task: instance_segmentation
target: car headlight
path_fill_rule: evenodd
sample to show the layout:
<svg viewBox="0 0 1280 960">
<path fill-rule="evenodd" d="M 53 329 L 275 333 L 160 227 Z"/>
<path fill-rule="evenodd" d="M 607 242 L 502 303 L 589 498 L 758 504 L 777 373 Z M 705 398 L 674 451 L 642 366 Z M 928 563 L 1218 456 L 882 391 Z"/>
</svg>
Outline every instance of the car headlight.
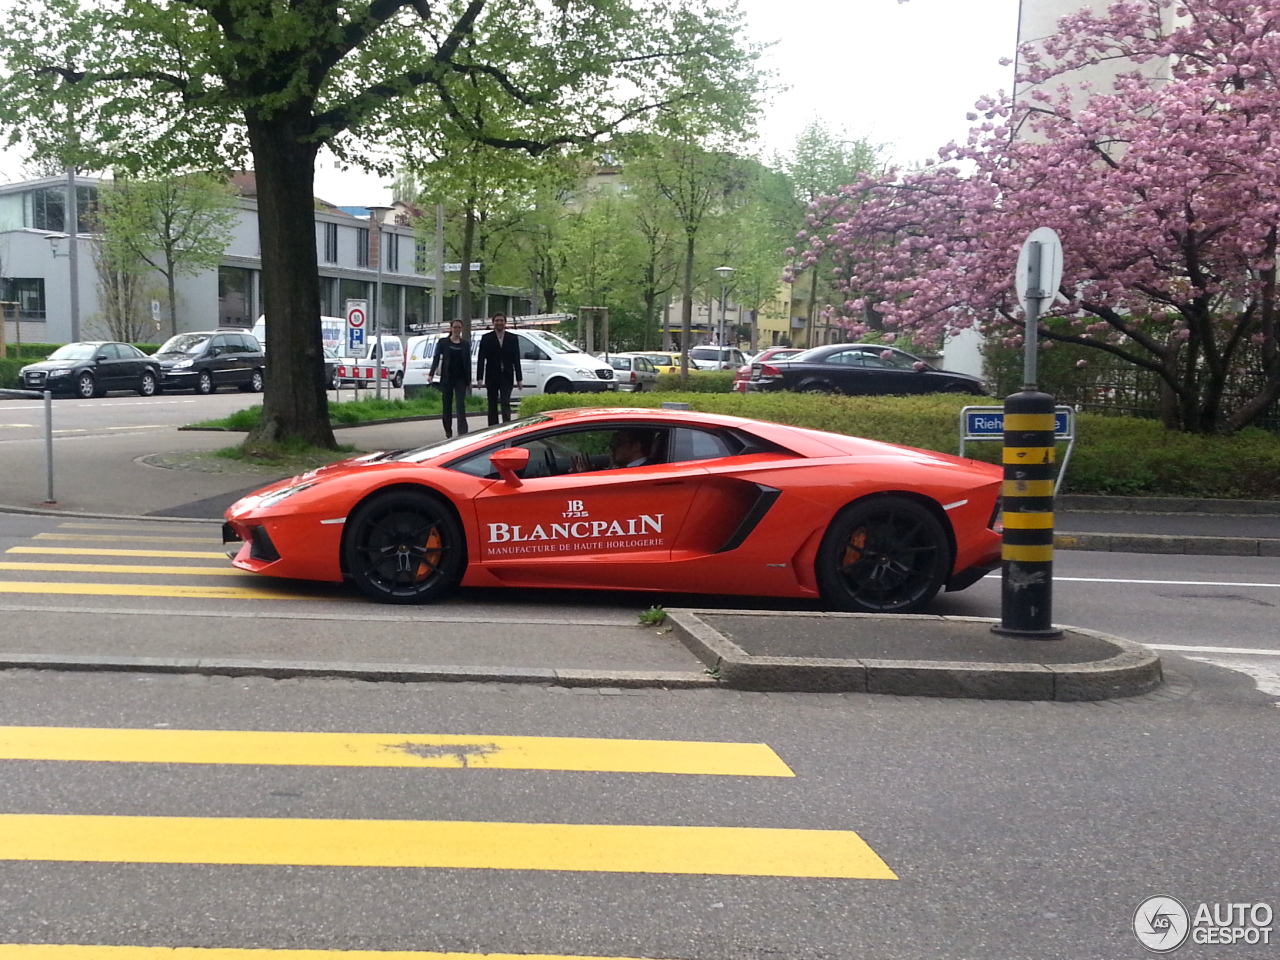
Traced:
<svg viewBox="0 0 1280 960">
<path fill-rule="evenodd" d="M 271 507 L 292 496 L 315 485 L 315 481 L 296 484 L 286 487 L 264 496 L 258 501 L 258 507 Z"/>
<path fill-rule="evenodd" d="M 578 376 L 589 379 L 595 378 L 595 374 L 591 371 L 583 368 L 575 368 L 575 372 Z"/>
<path fill-rule="evenodd" d="M 170 368 L 174 370 L 190 368 L 194 362 L 193 358 L 174 362 Z"/>
<path fill-rule="evenodd" d="M 65 376 L 70 374 L 71 370 L 67 368 L 62 368 L 48 371 L 47 375 L 49 379 Z"/>
</svg>

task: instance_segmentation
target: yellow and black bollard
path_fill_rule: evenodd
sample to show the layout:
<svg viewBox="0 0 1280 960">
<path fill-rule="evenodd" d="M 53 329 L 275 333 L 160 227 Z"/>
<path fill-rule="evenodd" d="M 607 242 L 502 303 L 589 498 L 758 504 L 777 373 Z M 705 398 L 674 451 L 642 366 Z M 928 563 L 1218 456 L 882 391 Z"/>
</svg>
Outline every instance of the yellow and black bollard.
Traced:
<svg viewBox="0 0 1280 960">
<path fill-rule="evenodd" d="M 1052 581 L 1054 526 L 1053 516 L 1056 448 L 1055 399 L 1050 395 L 1028 389 L 1007 397 L 1004 409 L 1003 458 L 1003 559 L 1001 624 L 991 629 L 1000 635 L 1026 639 L 1057 639 L 1063 634 L 1052 626 Z"/>
</svg>

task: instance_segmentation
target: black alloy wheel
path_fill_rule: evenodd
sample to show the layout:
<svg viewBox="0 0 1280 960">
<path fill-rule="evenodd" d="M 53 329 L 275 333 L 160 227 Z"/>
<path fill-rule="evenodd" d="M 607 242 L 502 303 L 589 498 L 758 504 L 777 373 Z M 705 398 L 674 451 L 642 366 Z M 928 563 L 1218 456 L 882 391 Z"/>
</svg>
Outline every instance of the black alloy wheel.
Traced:
<svg viewBox="0 0 1280 960">
<path fill-rule="evenodd" d="M 157 391 L 157 382 L 155 374 L 150 370 L 144 370 L 141 376 L 137 392 L 144 397 L 150 397 L 155 395 Z"/>
<path fill-rule="evenodd" d="M 380 602 L 402 604 L 423 603 L 433 600 L 452 586 L 460 576 L 464 565 L 465 543 L 461 527 L 451 511 L 434 496 L 407 490 L 400 490 L 374 496 L 360 507 L 348 521 L 343 548 L 347 569 L 355 583 L 364 594 Z"/>
<path fill-rule="evenodd" d="M 76 394 L 83 399 L 91 399 L 98 395 L 96 380 L 92 374 L 87 371 L 81 373 L 77 379 L 76 386 Z"/>
<path fill-rule="evenodd" d="M 204 370 L 199 372 L 196 388 L 196 392 L 203 395 L 208 395 L 213 393 L 215 389 L 212 377 L 209 371 Z"/>
<path fill-rule="evenodd" d="M 914 613 L 922 611 L 945 583 L 952 562 L 949 541 L 941 522 L 923 505 L 901 497 L 877 496 L 853 504 L 836 517 L 827 532 L 818 551 L 816 575 L 824 601 L 839 609 L 867 613 Z"/>
</svg>

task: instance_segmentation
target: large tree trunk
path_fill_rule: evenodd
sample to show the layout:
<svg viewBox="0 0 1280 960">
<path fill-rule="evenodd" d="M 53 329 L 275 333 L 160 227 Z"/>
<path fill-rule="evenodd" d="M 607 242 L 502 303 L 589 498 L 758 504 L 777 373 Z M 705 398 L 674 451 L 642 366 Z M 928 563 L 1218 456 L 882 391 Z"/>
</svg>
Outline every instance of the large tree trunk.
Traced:
<svg viewBox="0 0 1280 960">
<path fill-rule="evenodd" d="M 321 312 L 315 235 L 313 182 L 316 147 L 300 140 L 307 127 L 307 110 L 295 114 L 262 119 L 252 115 L 246 117 L 256 176 L 264 304 L 266 316 L 267 375 L 262 418 L 244 442 L 245 452 L 266 452 L 280 442 L 293 441 L 335 450 L 337 446 L 328 417 L 320 318 Z"/>
</svg>

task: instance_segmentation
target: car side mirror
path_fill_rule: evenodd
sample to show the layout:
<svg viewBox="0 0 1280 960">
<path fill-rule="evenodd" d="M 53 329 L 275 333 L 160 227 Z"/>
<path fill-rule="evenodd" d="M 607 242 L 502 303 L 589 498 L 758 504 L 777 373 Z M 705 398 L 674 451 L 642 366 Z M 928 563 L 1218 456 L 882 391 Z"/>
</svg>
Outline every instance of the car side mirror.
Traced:
<svg viewBox="0 0 1280 960">
<path fill-rule="evenodd" d="M 529 457 L 529 452 L 526 448 L 516 447 L 511 447 L 495 451 L 489 458 L 492 466 L 496 469 L 503 481 L 512 486 L 522 486 L 522 481 L 516 473 L 527 468 Z"/>
<path fill-rule="evenodd" d="M 102 353 L 95 356 L 95 362 L 100 361 L 105 361 L 109 359 L 107 354 Z"/>
</svg>

